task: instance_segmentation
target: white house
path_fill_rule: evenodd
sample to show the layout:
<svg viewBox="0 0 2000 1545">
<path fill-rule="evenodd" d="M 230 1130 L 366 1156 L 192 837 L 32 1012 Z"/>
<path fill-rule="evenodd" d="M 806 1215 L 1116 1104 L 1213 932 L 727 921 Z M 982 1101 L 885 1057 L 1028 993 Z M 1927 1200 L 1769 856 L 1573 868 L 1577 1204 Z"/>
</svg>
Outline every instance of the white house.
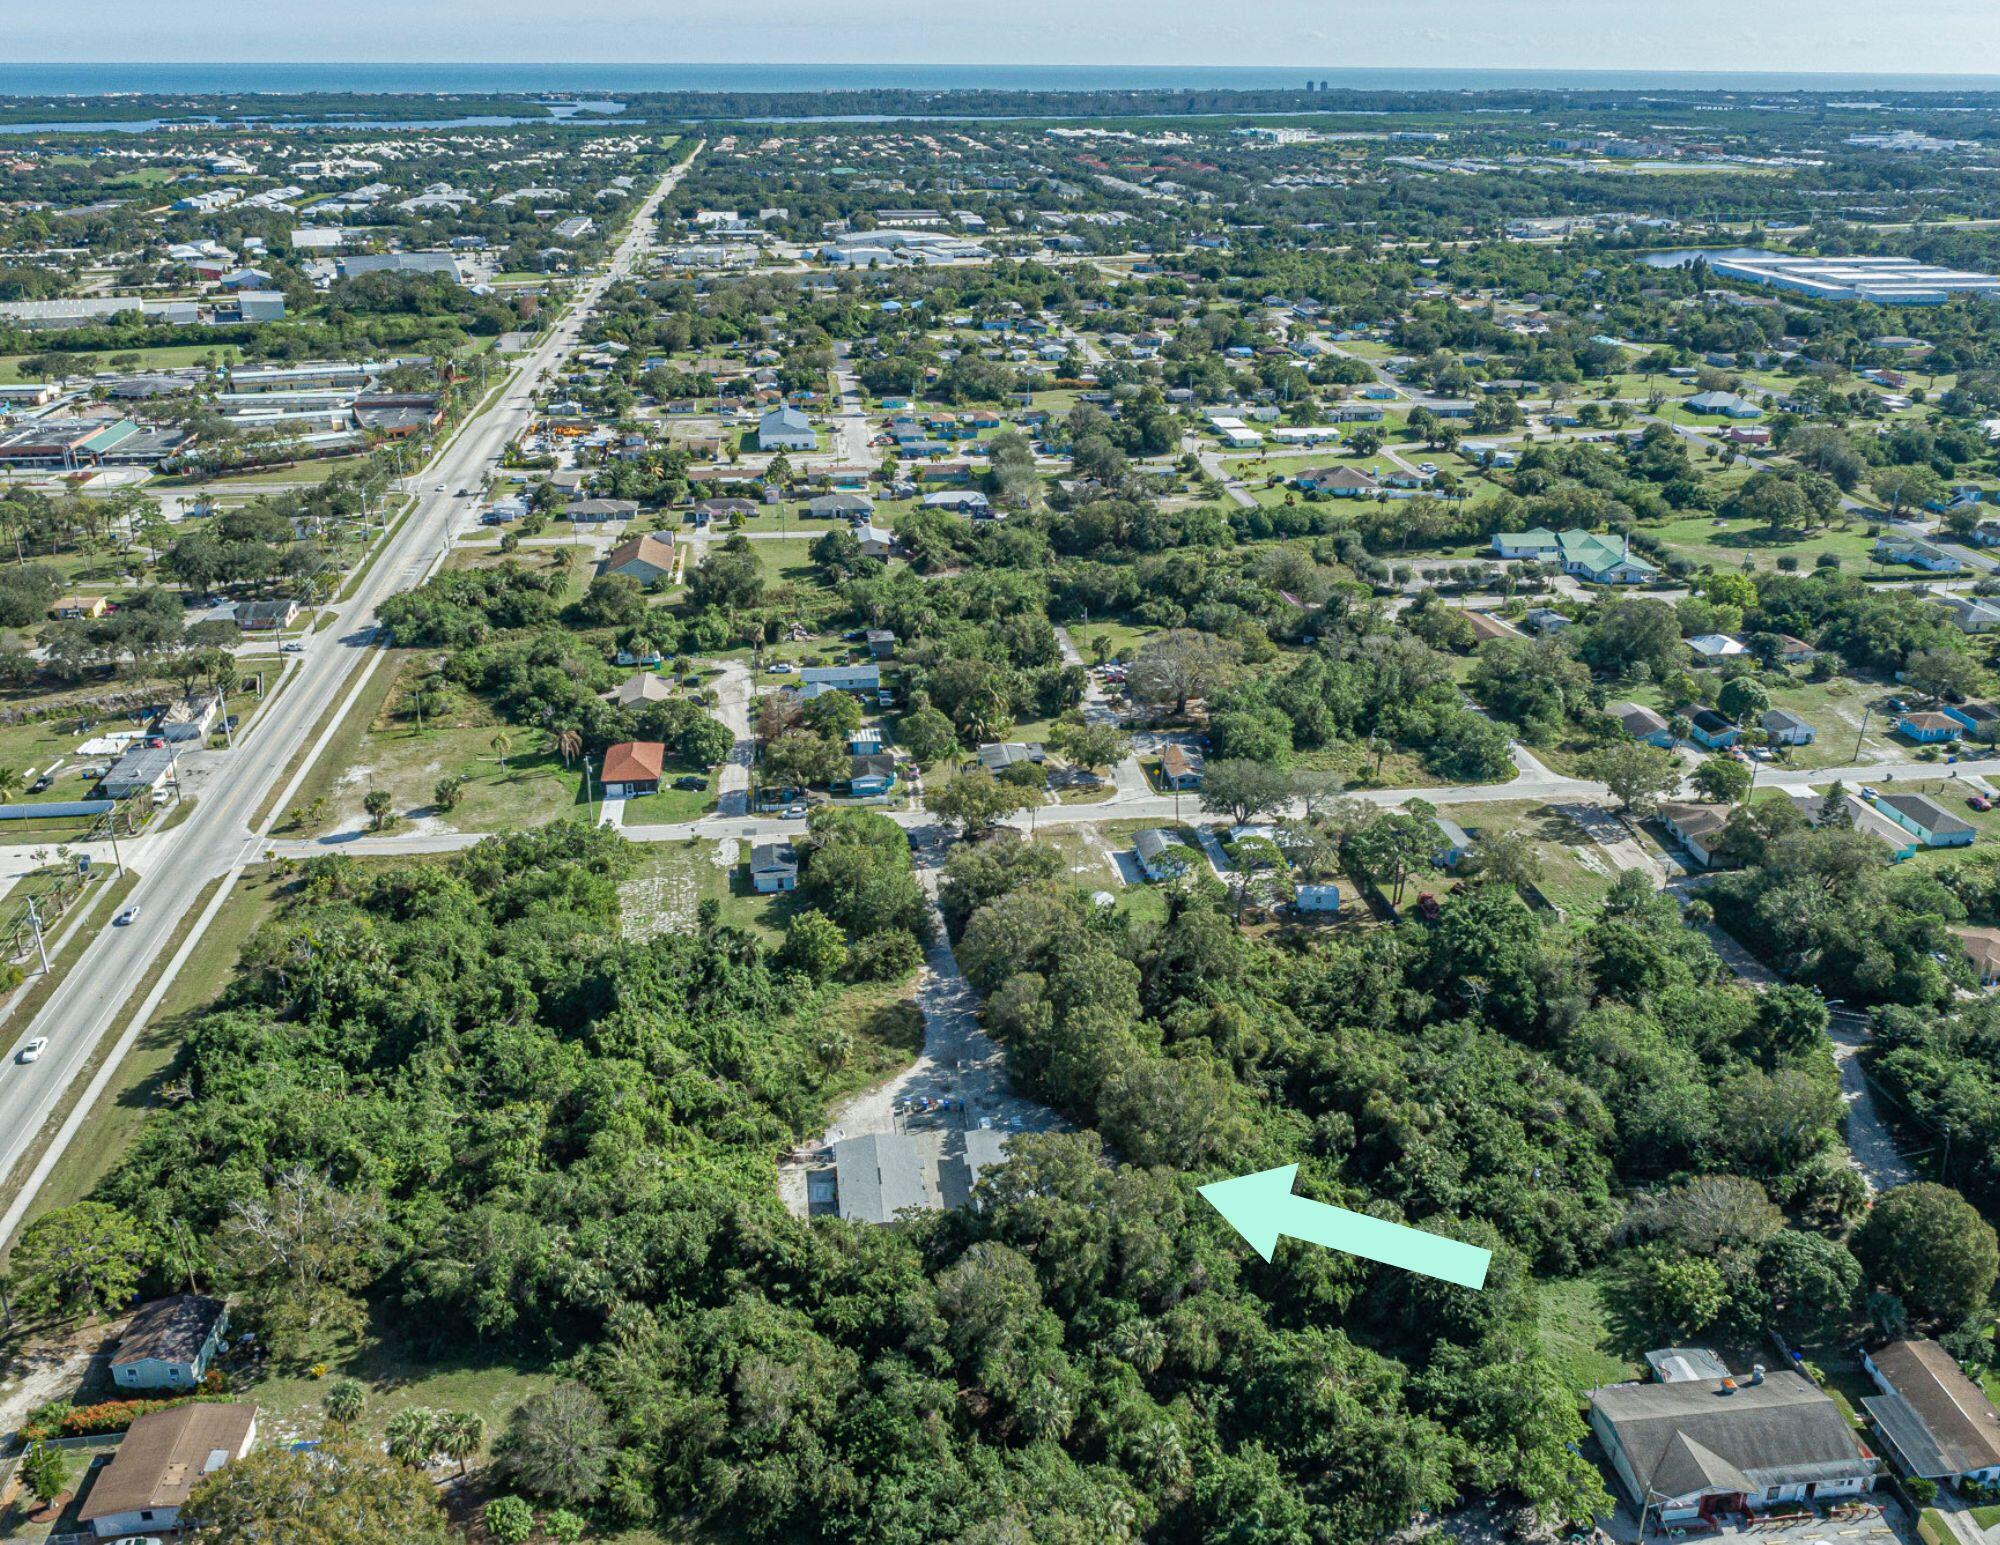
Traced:
<svg viewBox="0 0 2000 1545">
<path fill-rule="evenodd" d="M 1926 1339 L 1900 1339 L 1863 1356 L 1863 1364 L 1882 1393 L 1861 1402 L 1877 1431 L 1911 1475 L 1959 1486 L 1968 1481 L 1989 1484 L 2000 1480 L 2000 1415 L 1983 1391 L 1936 1342 Z"/>
</svg>

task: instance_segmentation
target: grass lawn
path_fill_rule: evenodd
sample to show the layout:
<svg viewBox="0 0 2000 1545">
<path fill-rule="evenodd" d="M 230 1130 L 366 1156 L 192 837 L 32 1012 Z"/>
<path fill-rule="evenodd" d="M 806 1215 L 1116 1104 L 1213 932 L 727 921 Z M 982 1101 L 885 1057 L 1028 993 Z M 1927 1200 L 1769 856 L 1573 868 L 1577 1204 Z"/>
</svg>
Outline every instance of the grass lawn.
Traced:
<svg viewBox="0 0 2000 1545">
<path fill-rule="evenodd" d="M 318 820 L 287 828 L 296 834 L 358 829 L 365 820 L 362 799 L 372 788 L 388 791 L 397 816 L 460 831 L 519 830 L 579 811 L 583 772 L 541 745 L 537 734 L 501 722 L 481 701 L 460 693 L 443 720 L 431 719 L 419 730 L 400 704 L 399 679 L 423 669 L 410 653 L 397 653 L 379 667 L 300 792 L 298 803 L 306 808 L 321 800 Z M 434 789 L 446 775 L 464 777 L 459 806 L 448 812 L 435 809 Z M 504 768 L 492 741 L 503 732 L 512 743 Z"/>
<path fill-rule="evenodd" d="M 123 348 L 95 351 L 74 352 L 54 350 L 46 351 L 61 359 L 65 372 L 73 374 L 89 374 L 127 368 L 138 370 L 178 369 L 195 365 L 206 359 L 226 363 L 235 362 L 240 356 L 234 347 L 209 344 Z M 12 383 L 43 378 L 25 375 L 19 370 L 20 362 L 34 354 L 0 355 L 0 382 Z M 109 362 L 114 358 L 125 360 L 128 356 L 137 359 L 136 365 L 114 367 Z"/>
<path fill-rule="evenodd" d="M 360 471 L 366 459 L 356 456 L 337 456 L 254 469 L 210 478 L 165 479 L 165 486 L 222 489 L 282 484 L 307 485 L 320 483 L 339 473 L 351 473 Z"/>
<path fill-rule="evenodd" d="M 695 820 L 713 810 L 715 805 L 714 780 L 709 769 L 695 768 L 676 762 L 668 762 L 659 792 L 627 800 L 625 804 L 625 822 L 634 825 L 668 825 Z M 690 773 L 707 778 L 710 786 L 707 791 L 679 790 L 671 787 L 673 780 Z"/>
<path fill-rule="evenodd" d="M 358 1429 L 364 1440 L 379 1440 L 389 1418 L 403 1408 L 420 1405 L 450 1411 L 471 1411 L 486 1419 L 488 1445 L 503 1431 L 514 1409 L 526 1398 L 559 1382 L 550 1365 L 533 1359 L 514 1359 L 490 1348 L 471 1355 L 433 1357 L 400 1341 L 379 1322 L 367 1341 L 348 1356 L 332 1360 L 325 1379 L 269 1371 L 231 1372 L 234 1393 L 257 1404 L 265 1442 L 319 1435 L 323 1421 L 319 1405 L 334 1378 L 354 1377 L 367 1386 L 368 1398 Z"/>
<path fill-rule="evenodd" d="M 752 541 L 750 545 L 768 583 L 814 585 L 819 583 L 818 574 L 810 559 L 810 550 L 817 536 L 810 537 L 786 538 Z"/>
<path fill-rule="evenodd" d="M 1648 534 L 1657 537 L 1677 553 L 1692 560 L 1726 570 L 1739 570 L 1747 558 L 1759 569 L 1773 570 L 1780 555 L 1796 557 L 1800 573 L 1811 572 L 1821 553 L 1834 553 L 1849 573 L 1868 569 L 1873 543 L 1861 522 L 1821 529 L 1804 538 L 1773 540 L 1768 527 L 1759 521 L 1723 518 L 1703 512 L 1648 528 Z"/>
<path fill-rule="evenodd" d="M 1101 637 L 1108 641 L 1109 649 L 1108 659 L 1131 659 L 1158 630 L 1112 621 L 1067 624 L 1066 629 L 1075 647 L 1087 663 L 1097 660 L 1095 640 Z"/>
<path fill-rule="evenodd" d="M 1541 1351 L 1553 1363 L 1568 1388 L 1580 1398 L 1594 1386 L 1641 1378 L 1646 1370 L 1638 1356 L 1639 1342 L 1620 1331 L 1604 1300 L 1601 1279 L 1594 1275 L 1574 1279 L 1543 1282 L 1539 1285 L 1537 1330 Z"/>
<path fill-rule="evenodd" d="M 1542 865 L 1537 884 L 1544 895 L 1573 919 L 1586 922 L 1599 911 L 1619 870 L 1576 824 L 1549 806 L 1524 802 L 1482 804 L 1457 812 L 1462 824 L 1475 833 L 1506 832 L 1528 839 Z"/>
<path fill-rule="evenodd" d="M 106 1437 L 92 1442 L 65 1446 L 61 1451 L 69 1462 L 69 1481 L 70 1499 L 54 1522 L 37 1524 L 29 1521 L 40 1509 L 35 1500 L 23 1489 L 21 1495 L 0 1510 L 0 1537 L 13 1541 L 41 1540 L 52 1534 L 70 1535 L 82 1532 L 84 1527 L 77 1515 L 98 1475 L 120 1445 L 117 1439 Z"/>
</svg>

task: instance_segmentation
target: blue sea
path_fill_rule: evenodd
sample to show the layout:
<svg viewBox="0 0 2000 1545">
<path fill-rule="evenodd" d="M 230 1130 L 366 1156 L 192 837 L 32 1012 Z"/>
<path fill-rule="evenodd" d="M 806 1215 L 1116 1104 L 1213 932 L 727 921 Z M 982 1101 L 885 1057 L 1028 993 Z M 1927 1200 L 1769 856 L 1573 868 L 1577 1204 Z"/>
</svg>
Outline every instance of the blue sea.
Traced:
<svg viewBox="0 0 2000 1545">
<path fill-rule="evenodd" d="M 1814 91 L 1971 91 L 2000 89 L 2000 75 L 1896 75 L 1606 70 L 1254 67 L 990 64 L 498 63 L 0 63 L 0 96 L 39 97 L 158 93 L 237 95 L 280 92 L 601 94 L 686 91 L 789 92 L 877 89 L 949 90 L 1212 90 L 1302 88 L 1308 80 L 1340 90 L 1643 89 L 1755 92 Z"/>
</svg>

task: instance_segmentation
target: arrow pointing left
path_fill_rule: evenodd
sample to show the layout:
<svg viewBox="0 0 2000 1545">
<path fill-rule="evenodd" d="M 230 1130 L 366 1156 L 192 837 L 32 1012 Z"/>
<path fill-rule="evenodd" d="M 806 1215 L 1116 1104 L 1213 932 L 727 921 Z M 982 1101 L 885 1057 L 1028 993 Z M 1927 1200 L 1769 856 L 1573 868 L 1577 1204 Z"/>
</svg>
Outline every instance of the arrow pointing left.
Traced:
<svg viewBox="0 0 2000 1545">
<path fill-rule="evenodd" d="M 1267 1262 L 1282 1234 L 1474 1289 L 1482 1288 L 1491 1257 L 1487 1250 L 1423 1231 L 1297 1196 L 1292 1192 L 1298 1166 L 1293 1164 L 1202 1186 L 1198 1190 Z"/>
</svg>

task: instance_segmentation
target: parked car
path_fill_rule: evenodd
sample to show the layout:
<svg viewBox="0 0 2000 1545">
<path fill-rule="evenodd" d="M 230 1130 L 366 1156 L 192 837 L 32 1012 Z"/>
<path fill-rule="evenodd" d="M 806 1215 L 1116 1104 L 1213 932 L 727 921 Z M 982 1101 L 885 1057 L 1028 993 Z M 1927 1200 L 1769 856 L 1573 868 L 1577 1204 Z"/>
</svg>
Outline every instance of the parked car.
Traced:
<svg viewBox="0 0 2000 1545">
<path fill-rule="evenodd" d="M 1986 796 L 1978 794 L 1971 794 L 1966 801 L 1968 807 L 1976 811 L 1985 812 L 1994 809 L 1994 801 Z"/>
<path fill-rule="evenodd" d="M 696 775 L 685 775 L 674 780 L 672 788 L 685 791 L 706 791 L 709 786 L 708 778 Z"/>
<path fill-rule="evenodd" d="M 22 1047 L 17 1055 L 17 1062 L 24 1064 L 38 1061 L 49 1044 L 48 1037 L 38 1037 Z"/>
<path fill-rule="evenodd" d="M 807 806 L 802 803 L 794 803 L 784 809 L 783 814 L 786 818 L 799 819 L 805 818 L 807 814 Z"/>
<path fill-rule="evenodd" d="M 30 792 L 36 793 L 45 792 L 53 783 L 53 774 L 45 773 L 35 779 L 30 788 Z"/>
</svg>

